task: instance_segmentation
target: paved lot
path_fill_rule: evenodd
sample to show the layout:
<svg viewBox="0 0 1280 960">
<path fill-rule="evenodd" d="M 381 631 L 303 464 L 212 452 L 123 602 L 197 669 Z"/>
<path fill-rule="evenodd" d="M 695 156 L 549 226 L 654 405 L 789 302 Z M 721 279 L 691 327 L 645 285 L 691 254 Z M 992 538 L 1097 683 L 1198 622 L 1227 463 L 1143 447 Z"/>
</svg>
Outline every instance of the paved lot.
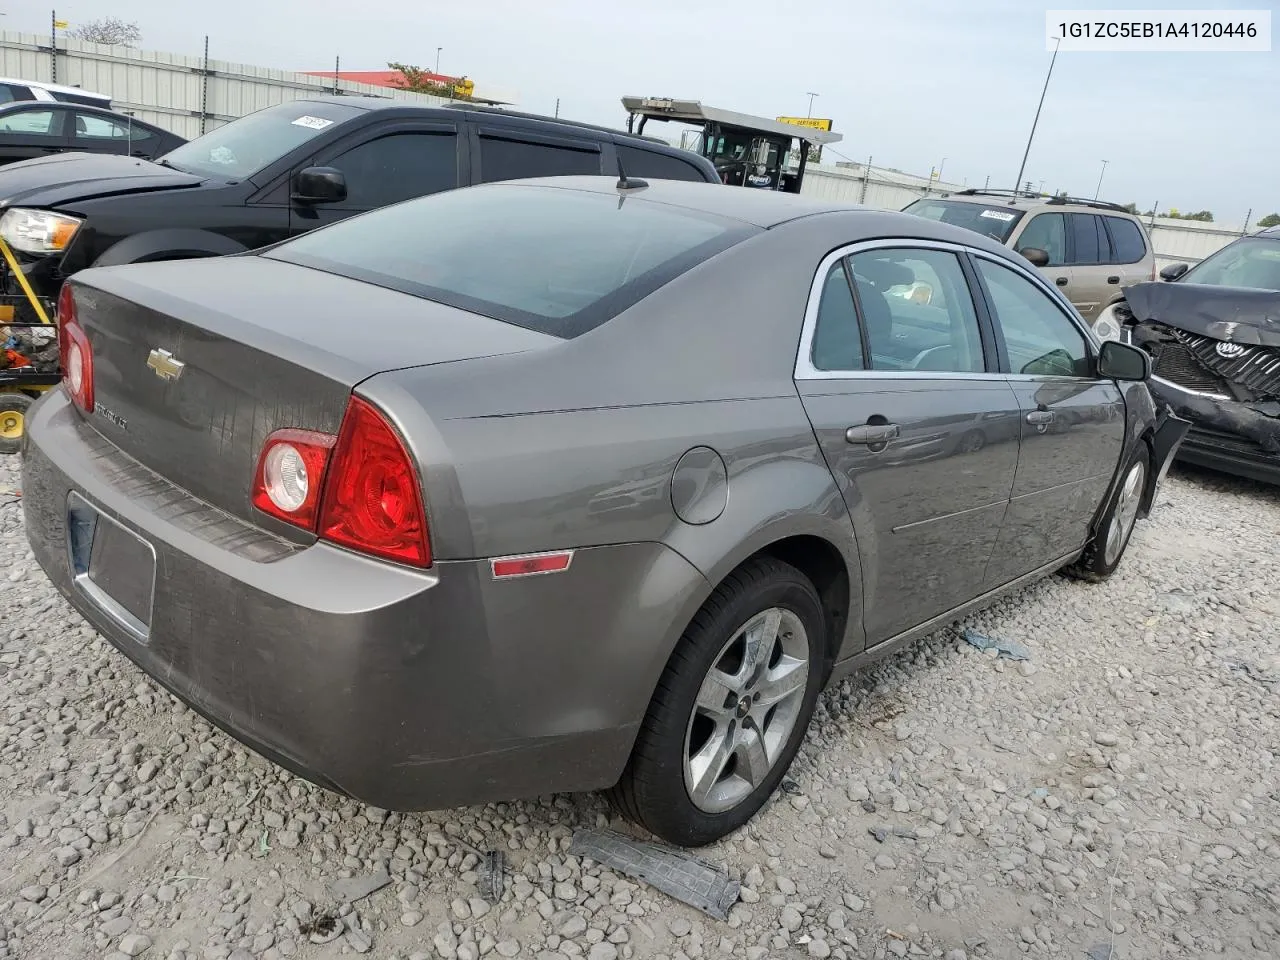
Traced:
<svg viewBox="0 0 1280 960">
<path fill-rule="evenodd" d="M 48 585 L 27 552 L 18 505 L 0 506 L 0 957 L 40 960 L 87 958 L 326 958 L 359 952 L 380 958 L 577 957 L 587 958 L 816 957 L 1276 957 L 1280 940 L 1280 491 L 1212 475 L 1174 470 L 1152 519 L 1140 525 L 1118 578 L 1098 587 L 1054 577 L 964 624 L 984 634 L 1022 641 L 1032 652 L 1027 663 L 992 658 L 943 631 L 826 694 L 786 791 L 746 831 L 704 852 L 743 880 L 742 900 L 722 923 L 566 853 L 574 828 L 606 824 L 609 811 L 596 797 L 564 797 L 403 817 L 341 800 L 273 768 L 200 721 L 97 638 Z M 504 850 L 511 866 L 501 903 L 484 901 L 471 848 Z M 353 905 L 341 905 L 327 887 L 337 878 L 366 878 L 385 868 L 391 883 Z M 16 459 L 0 461 L 0 504 L 17 485 Z"/>
</svg>

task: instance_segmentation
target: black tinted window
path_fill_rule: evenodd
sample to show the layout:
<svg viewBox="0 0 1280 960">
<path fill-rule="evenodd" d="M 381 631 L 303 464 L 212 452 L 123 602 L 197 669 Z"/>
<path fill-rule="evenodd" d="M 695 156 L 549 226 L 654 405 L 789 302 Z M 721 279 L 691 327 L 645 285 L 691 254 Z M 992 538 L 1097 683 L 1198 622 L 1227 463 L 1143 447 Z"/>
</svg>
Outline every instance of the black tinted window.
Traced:
<svg viewBox="0 0 1280 960">
<path fill-rule="evenodd" d="M 346 205 L 362 209 L 370 209 L 457 187 L 457 135 L 419 132 L 405 132 L 386 136 L 361 144 L 342 154 L 329 164 L 342 172 L 346 178 L 348 191 Z"/>
<path fill-rule="evenodd" d="M 1101 262 L 1096 220 L 1093 215 L 1076 213 L 1069 215 L 1074 243 L 1074 255 L 1073 262 L 1077 264 L 1096 264 Z"/>
<path fill-rule="evenodd" d="M 1106 217 L 1114 248 L 1115 262 L 1124 264 L 1135 263 L 1143 259 L 1146 254 L 1146 246 L 1139 227 L 1133 221 L 1119 217 Z"/>
<path fill-rule="evenodd" d="M 759 230 L 744 224 L 637 198 L 535 187 L 507 185 L 448 191 L 375 211 L 303 235 L 262 254 L 393 289 L 562 337 L 574 337 L 601 324 L 700 262 Z"/>
<path fill-rule="evenodd" d="M 574 149 L 573 147 L 491 137 L 482 137 L 481 142 L 481 180 L 487 182 L 536 177 L 578 175 L 601 175 L 601 153 L 597 150 Z"/>
<path fill-rule="evenodd" d="M 7 84 L 0 84 L 0 104 L 34 100 L 34 96 L 31 94 L 30 90 L 24 87 Z"/>
<path fill-rule="evenodd" d="M 97 143 L 104 141 L 115 141 L 123 151 L 128 143 L 139 144 L 153 136 L 148 130 L 135 124 L 130 124 L 127 120 L 118 121 L 95 114 L 76 112 L 75 117 L 76 138 Z"/>
<path fill-rule="evenodd" d="M 627 175 L 631 177 L 706 182 L 707 178 L 691 163 L 679 158 L 628 145 L 618 145 L 617 149 Z"/>
</svg>

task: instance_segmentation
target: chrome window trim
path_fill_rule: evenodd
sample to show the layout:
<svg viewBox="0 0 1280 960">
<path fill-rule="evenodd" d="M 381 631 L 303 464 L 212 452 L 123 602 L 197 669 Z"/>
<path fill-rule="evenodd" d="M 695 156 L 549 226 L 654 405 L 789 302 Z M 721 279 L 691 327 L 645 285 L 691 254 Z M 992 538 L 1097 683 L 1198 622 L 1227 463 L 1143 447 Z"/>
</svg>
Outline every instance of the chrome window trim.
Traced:
<svg viewBox="0 0 1280 960">
<path fill-rule="evenodd" d="M 869 250 L 902 248 L 924 249 L 983 258 L 1005 267 L 1022 276 L 1048 294 L 1066 318 L 1085 339 L 1095 355 L 1101 344 L 1059 291 L 1032 268 L 981 249 L 954 242 L 913 238 L 884 238 L 849 243 L 830 251 L 820 262 L 810 286 L 793 373 L 796 382 L 862 380 L 871 379 L 931 381 L 944 380 L 990 382 L 994 381 L 1029 380 L 1079 381 L 1098 382 L 1096 378 L 1016 374 L 997 371 L 966 372 L 900 370 L 818 370 L 812 362 L 812 349 L 821 297 L 828 273 L 837 262 L 846 257 Z M 993 327 L 1000 322 L 992 313 Z M 1064 301 L 1070 309 L 1063 309 Z"/>
</svg>

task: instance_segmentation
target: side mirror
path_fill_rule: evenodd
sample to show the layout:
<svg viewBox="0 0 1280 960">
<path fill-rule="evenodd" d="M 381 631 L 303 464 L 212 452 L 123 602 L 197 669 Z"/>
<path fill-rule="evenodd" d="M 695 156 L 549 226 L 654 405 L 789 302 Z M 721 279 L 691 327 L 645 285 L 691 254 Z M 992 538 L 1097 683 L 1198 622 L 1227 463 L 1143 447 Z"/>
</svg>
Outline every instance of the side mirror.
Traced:
<svg viewBox="0 0 1280 960">
<path fill-rule="evenodd" d="M 308 204 L 338 202 L 347 198 L 347 187 L 344 174 L 335 168 L 327 167 L 309 167 L 298 172 L 295 177 L 292 194 L 292 201 Z"/>
<path fill-rule="evenodd" d="M 1177 279 L 1187 272 L 1189 268 L 1188 264 L 1184 262 L 1179 262 L 1166 266 L 1159 271 L 1159 276 L 1166 281 L 1173 281 Z"/>
<path fill-rule="evenodd" d="M 1144 381 L 1150 378 L 1151 362 L 1149 355 L 1142 349 L 1119 341 L 1109 340 L 1103 342 L 1099 353 L 1097 366 L 1099 377 L 1123 381 Z"/>
<path fill-rule="evenodd" d="M 1049 266 L 1050 258 L 1048 252 L 1041 248 L 1031 247 L 1022 247 L 1018 252 L 1033 265 L 1037 267 Z"/>
</svg>

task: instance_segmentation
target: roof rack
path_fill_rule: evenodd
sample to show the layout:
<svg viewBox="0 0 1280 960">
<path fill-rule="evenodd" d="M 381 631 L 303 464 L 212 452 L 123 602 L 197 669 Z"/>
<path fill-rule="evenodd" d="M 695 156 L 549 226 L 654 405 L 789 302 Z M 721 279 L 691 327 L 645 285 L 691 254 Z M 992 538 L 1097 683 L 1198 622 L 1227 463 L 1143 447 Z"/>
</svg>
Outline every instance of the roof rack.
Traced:
<svg viewBox="0 0 1280 960">
<path fill-rule="evenodd" d="M 1046 195 L 1039 193 L 1020 190 L 997 189 L 991 188 L 968 188 L 954 191 L 952 195 L 980 196 L 992 196 L 1035 199 L 1041 199 Z"/>
<path fill-rule="evenodd" d="M 1111 210 L 1124 213 L 1130 213 L 1126 207 L 1113 203 L 1092 199 L 1078 198 L 1063 196 L 1053 196 L 1046 200 L 1046 204 L 1059 205 L 1072 204 L 1085 206 L 1093 208 Z"/>
</svg>

